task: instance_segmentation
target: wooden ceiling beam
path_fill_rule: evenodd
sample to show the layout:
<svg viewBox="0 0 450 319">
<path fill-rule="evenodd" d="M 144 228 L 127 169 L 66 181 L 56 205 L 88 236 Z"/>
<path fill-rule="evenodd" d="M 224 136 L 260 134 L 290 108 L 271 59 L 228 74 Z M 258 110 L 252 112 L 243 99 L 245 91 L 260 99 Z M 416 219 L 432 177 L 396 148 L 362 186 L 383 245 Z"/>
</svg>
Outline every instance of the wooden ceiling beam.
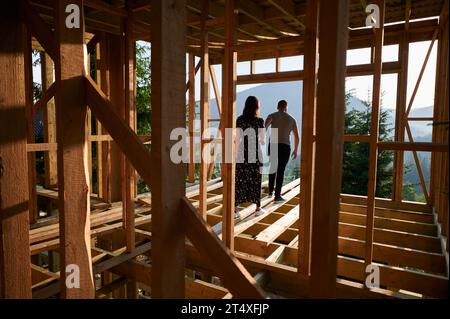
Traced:
<svg viewBox="0 0 450 319">
<path fill-rule="evenodd" d="M 269 3 L 280 11 L 292 20 L 297 24 L 304 30 L 305 26 L 301 20 L 295 15 L 296 9 L 295 4 L 290 0 L 268 0 Z"/>
<path fill-rule="evenodd" d="M 98 0 L 85 0 L 84 5 L 91 8 L 107 13 L 116 15 L 120 17 L 127 17 L 129 13 L 125 10 L 112 5 L 110 5 L 105 2 Z"/>
</svg>

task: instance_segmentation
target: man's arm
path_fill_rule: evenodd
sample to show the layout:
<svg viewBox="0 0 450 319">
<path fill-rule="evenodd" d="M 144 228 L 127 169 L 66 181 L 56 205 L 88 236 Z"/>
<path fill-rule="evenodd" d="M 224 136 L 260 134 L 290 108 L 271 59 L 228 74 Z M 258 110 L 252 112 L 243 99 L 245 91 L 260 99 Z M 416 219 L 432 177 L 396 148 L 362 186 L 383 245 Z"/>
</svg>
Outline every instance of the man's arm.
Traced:
<svg viewBox="0 0 450 319">
<path fill-rule="evenodd" d="M 295 124 L 293 129 L 294 139 L 294 150 L 292 154 L 293 159 L 295 160 L 297 157 L 298 150 L 300 138 L 299 140 L 299 134 L 298 129 L 296 124 Z"/>
</svg>

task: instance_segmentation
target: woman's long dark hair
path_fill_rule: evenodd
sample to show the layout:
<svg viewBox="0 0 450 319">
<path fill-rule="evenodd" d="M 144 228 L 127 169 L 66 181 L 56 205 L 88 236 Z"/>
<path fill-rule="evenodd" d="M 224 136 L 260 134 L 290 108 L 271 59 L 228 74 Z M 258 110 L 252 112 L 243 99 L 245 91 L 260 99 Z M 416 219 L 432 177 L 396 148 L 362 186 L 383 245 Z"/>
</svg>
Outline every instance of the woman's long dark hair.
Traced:
<svg viewBox="0 0 450 319">
<path fill-rule="evenodd" d="M 246 100 L 244 109 L 242 114 L 244 118 L 249 119 L 255 118 L 257 114 L 257 110 L 259 109 L 259 103 L 258 99 L 254 96 L 248 96 Z"/>
</svg>

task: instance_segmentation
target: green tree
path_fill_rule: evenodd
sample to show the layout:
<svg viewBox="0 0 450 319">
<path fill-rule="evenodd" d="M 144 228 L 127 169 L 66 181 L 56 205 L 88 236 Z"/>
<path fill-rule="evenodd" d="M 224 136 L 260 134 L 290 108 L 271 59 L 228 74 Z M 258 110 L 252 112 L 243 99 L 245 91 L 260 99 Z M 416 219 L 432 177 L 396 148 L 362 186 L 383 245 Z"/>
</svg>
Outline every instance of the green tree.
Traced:
<svg viewBox="0 0 450 319">
<path fill-rule="evenodd" d="M 151 134 L 151 105 L 151 71 L 150 48 L 149 44 L 141 42 L 136 42 L 136 98 L 137 120 L 137 132 L 142 135 Z"/>
<path fill-rule="evenodd" d="M 136 100 L 137 122 L 137 134 L 142 135 L 147 135 L 151 134 L 151 117 L 152 113 L 151 100 L 151 55 L 150 44 L 143 42 L 136 42 Z M 148 192 L 149 188 L 141 178 L 138 178 L 138 193 Z"/>
<path fill-rule="evenodd" d="M 369 143 L 361 142 L 345 142 L 344 147 L 342 185 L 342 192 L 345 193 L 359 195 L 367 195 L 369 160 Z M 354 135 L 369 135 L 371 123 L 371 103 L 367 101 L 363 101 L 364 109 L 362 111 L 354 109 L 348 110 L 352 92 L 347 92 L 346 97 L 345 130 L 345 134 Z M 378 156 L 376 190 L 376 197 L 390 197 L 392 193 L 392 188 L 393 152 L 379 152 Z M 381 141 L 389 140 L 393 128 L 389 128 L 389 111 L 383 110 L 380 112 L 379 139 Z"/>
</svg>

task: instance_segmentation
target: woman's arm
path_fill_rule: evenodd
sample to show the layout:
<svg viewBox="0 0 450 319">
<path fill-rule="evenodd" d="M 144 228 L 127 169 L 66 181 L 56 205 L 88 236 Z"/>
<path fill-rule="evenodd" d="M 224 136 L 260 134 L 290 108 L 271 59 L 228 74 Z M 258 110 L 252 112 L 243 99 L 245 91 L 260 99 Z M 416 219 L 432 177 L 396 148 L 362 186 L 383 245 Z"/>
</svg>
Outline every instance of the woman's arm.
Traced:
<svg viewBox="0 0 450 319">
<path fill-rule="evenodd" d="M 260 144 L 263 145 L 265 145 L 266 137 L 266 129 L 264 121 L 261 119 L 259 135 Z"/>
<path fill-rule="evenodd" d="M 266 129 L 271 125 L 272 121 L 272 117 L 270 115 L 266 118 L 265 123 L 264 125 Z"/>
</svg>

